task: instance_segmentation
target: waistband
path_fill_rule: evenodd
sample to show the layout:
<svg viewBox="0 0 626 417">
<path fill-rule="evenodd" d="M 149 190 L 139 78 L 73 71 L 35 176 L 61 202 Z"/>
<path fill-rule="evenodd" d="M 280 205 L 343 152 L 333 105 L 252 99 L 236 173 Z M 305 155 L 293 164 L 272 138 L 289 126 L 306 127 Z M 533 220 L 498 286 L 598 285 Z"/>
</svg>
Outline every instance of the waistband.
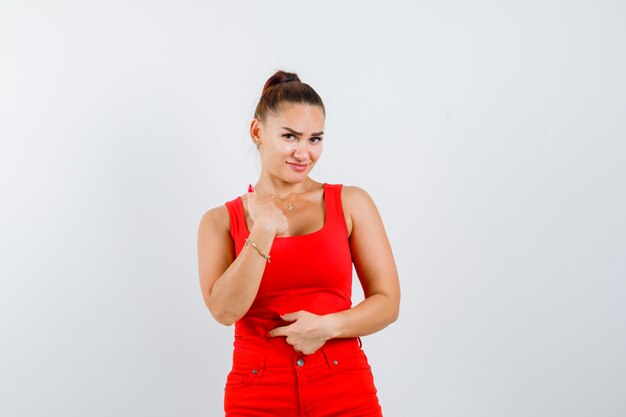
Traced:
<svg viewBox="0 0 626 417">
<path fill-rule="evenodd" d="M 365 356 L 362 350 L 362 340 L 358 337 L 353 338 L 329 339 L 322 347 L 312 354 L 308 355 L 295 351 L 291 345 L 288 345 L 292 351 L 285 351 L 273 349 L 268 349 L 261 345 L 255 348 L 251 346 L 237 347 L 233 350 L 233 364 L 238 365 L 247 365 L 252 367 L 261 369 L 274 368 L 291 368 L 295 365 L 302 366 L 301 364 L 306 363 L 308 367 L 315 366 L 328 366 L 329 363 L 337 362 L 347 357 L 352 357 L 356 355 L 361 355 Z"/>
</svg>

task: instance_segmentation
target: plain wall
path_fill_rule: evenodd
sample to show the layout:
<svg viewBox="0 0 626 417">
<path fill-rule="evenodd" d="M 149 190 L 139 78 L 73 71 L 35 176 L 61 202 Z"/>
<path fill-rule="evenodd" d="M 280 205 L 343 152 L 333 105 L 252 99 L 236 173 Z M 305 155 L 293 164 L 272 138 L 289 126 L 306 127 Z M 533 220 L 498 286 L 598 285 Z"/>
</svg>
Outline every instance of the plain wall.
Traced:
<svg viewBox="0 0 626 417">
<path fill-rule="evenodd" d="M 363 338 L 386 417 L 620 417 L 625 415 L 626 289 L 626 3 L 619 1 L 436 2 L 292 1 L 3 1 L 0 7 L 0 251 L 0 415 L 15 417 L 48 416 L 193 417 L 222 415 L 223 388 L 230 365 L 233 329 L 216 323 L 205 306 L 199 288 L 196 245 L 198 222 L 205 211 L 241 194 L 258 178 L 260 163 L 247 129 L 265 81 L 277 68 L 296 72 L 322 96 L 327 110 L 323 156 L 310 176 L 319 181 L 361 186 L 374 198 L 387 228 L 399 270 L 403 295 L 399 320 L 381 332 Z"/>
</svg>

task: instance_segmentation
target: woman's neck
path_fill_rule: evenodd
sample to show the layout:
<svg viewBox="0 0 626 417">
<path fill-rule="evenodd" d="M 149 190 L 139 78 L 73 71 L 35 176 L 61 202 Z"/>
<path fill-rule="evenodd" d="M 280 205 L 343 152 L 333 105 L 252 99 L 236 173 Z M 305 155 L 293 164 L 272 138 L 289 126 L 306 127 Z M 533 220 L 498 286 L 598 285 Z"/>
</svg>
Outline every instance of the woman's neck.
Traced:
<svg viewBox="0 0 626 417">
<path fill-rule="evenodd" d="M 287 199 L 290 195 L 303 193 L 311 189 L 311 181 L 308 176 L 304 181 L 296 183 L 289 183 L 277 178 L 260 177 L 257 182 L 255 186 L 255 190 L 258 188 L 260 192 L 261 196 L 273 195 L 276 199 L 282 200 Z"/>
</svg>

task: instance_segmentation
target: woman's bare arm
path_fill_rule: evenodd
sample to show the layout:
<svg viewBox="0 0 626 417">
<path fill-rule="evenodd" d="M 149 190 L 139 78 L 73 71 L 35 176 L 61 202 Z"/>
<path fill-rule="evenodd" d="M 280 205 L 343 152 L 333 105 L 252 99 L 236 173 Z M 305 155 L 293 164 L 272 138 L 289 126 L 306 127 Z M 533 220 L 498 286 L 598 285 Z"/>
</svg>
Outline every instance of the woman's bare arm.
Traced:
<svg viewBox="0 0 626 417">
<path fill-rule="evenodd" d="M 331 338 L 364 336 L 382 329 L 396 320 L 399 314 L 400 290 L 398 274 L 391 247 L 380 215 L 373 200 L 367 192 L 357 187 L 345 187 L 345 193 L 346 209 L 350 215 L 352 226 L 350 241 L 351 252 L 356 272 L 364 291 L 365 299 L 356 306 L 348 310 L 328 315 L 330 316 Z"/>
<path fill-rule="evenodd" d="M 216 320 L 225 325 L 230 325 L 245 315 L 256 297 L 267 261 L 250 245 L 244 246 L 239 255 L 235 257 L 233 242 L 229 230 L 229 218 L 227 206 L 223 205 L 207 211 L 201 219 L 198 231 L 198 254 L 200 285 L 205 303 Z M 275 235 L 287 229 L 287 221 L 281 211 L 271 202 L 256 202 L 256 193 L 252 192 L 247 195 L 249 214 L 254 221 L 248 238 L 265 254 L 269 254 Z"/>
<path fill-rule="evenodd" d="M 266 264 L 266 260 L 258 254 L 252 246 L 245 246 L 239 256 L 235 258 L 234 249 L 228 226 L 228 215 L 226 205 L 210 210 L 204 214 L 200 222 L 198 233 L 198 254 L 200 285 L 205 303 L 216 320 L 225 325 L 231 325 L 245 314 L 252 304 L 257 293 Z M 253 226 L 249 237 L 263 253 L 268 253 L 274 237 L 273 233 L 269 230 Z"/>
</svg>

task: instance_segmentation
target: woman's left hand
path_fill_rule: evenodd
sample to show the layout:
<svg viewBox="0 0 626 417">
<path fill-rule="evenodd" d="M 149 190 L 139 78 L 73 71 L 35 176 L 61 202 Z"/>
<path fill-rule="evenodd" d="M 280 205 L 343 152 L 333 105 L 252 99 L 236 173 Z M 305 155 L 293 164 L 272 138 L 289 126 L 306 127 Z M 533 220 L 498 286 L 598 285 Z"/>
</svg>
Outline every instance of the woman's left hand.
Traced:
<svg viewBox="0 0 626 417">
<path fill-rule="evenodd" d="M 273 329 L 268 332 L 268 337 L 286 336 L 286 342 L 294 347 L 294 350 L 307 355 L 315 353 L 331 336 L 329 317 L 317 315 L 303 310 L 295 312 L 281 315 L 281 318 L 286 321 L 294 321 L 291 324 Z"/>
</svg>

